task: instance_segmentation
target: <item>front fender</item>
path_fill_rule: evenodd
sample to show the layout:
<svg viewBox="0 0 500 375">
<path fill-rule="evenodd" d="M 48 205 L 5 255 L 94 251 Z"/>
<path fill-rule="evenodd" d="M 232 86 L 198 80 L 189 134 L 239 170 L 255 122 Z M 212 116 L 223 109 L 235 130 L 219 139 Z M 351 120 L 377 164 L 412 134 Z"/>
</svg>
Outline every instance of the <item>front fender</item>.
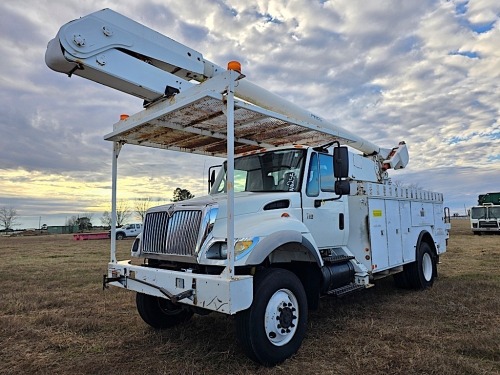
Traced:
<svg viewBox="0 0 500 375">
<path fill-rule="evenodd" d="M 318 266 L 322 267 L 322 262 L 318 252 L 312 243 L 300 232 L 292 230 L 280 230 L 282 231 L 275 232 L 261 240 L 255 247 L 249 255 L 245 263 L 248 265 L 256 265 L 262 263 L 274 250 L 283 245 L 291 243 L 296 243 L 301 245 L 308 250 L 310 254 L 314 257 Z"/>
<path fill-rule="evenodd" d="M 251 238 L 258 237 L 260 240 L 248 254 L 235 261 L 235 266 L 257 265 L 262 263 L 274 250 L 281 246 L 288 244 L 296 244 L 306 250 L 316 262 L 318 266 L 322 266 L 322 261 L 313 238 L 310 234 L 308 229 L 301 221 L 294 217 L 277 216 L 276 212 L 264 212 L 260 215 L 244 215 L 235 217 L 235 238 Z M 227 218 L 218 219 L 211 234 L 212 237 L 218 241 L 223 241 L 226 237 L 226 230 Z M 222 265 L 226 264 L 226 260 L 210 260 L 203 257 L 210 245 L 210 241 L 204 245 L 200 253 L 199 263 L 203 264 Z"/>
</svg>

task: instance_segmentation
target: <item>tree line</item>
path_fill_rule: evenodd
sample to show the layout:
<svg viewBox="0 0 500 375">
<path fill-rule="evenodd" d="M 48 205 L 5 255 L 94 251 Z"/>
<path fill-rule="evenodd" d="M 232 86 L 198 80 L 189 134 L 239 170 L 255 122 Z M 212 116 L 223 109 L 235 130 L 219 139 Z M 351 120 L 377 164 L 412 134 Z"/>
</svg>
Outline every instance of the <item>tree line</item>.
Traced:
<svg viewBox="0 0 500 375">
<path fill-rule="evenodd" d="M 147 197 L 149 198 L 139 199 L 135 200 L 132 208 L 128 201 L 121 201 L 117 203 L 116 213 L 117 217 L 117 226 L 121 226 L 127 222 L 134 213 L 139 217 L 143 222 L 148 209 L 156 205 L 165 204 L 169 202 Z M 18 225 L 19 215 L 16 209 L 12 207 L 0 207 L 0 225 L 6 231 L 12 231 L 13 227 Z M 92 229 L 92 225 L 93 213 L 88 212 L 81 214 L 72 216 L 66 219 L 65 225 L 70 226 L 78 226 L 79 230 L 87 230 Z M 173 198 L 169 201 L 176 202 L 193 198 L 195 196 L 188 190 L 177 187 L 173 192 Z M 102 225 L 106 227 L 111 227 L 111 212 L 107 209 L 100 218 Z"/>
<path fill-rule="evenodd" d="M 116 221 L 118 227 L 123 225 L 134 213 L 139 217 L 141 222 L 143 222 L 148 209 L 154 206 L 169 203 L 164 201 L 149 197 L 135 200 L 133 208 L 130 208 L 129 203 L 125 201 L 117 202 L 116 213 Z M 187 189 L 176 188 L 173 193 L 173 197 L 170 202 L 176 202 L 194 198 L 194 195 Z M 110 211 L 105 211 L 100 219 L 103 226 L 111 227 L 111 215 Z"/>
</svg>

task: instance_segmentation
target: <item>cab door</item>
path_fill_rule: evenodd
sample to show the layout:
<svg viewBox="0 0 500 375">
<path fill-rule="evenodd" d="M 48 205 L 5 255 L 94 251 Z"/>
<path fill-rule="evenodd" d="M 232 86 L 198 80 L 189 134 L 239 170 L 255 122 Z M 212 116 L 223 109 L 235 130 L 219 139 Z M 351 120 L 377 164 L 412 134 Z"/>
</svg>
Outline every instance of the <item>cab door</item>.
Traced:
<svg viewBox="0 0 500 375">
<path fill-rule="evenodd" d="M 128 236 L 135 236 L 139 234 L 138 227 L 139 229 L 139 225 L 137 224 L 131 224 L 126 227 L 127 235 Z"/>
<path fill-rule="evenodd" d="M 313 236 L 318 248 L 329 248 L 344 245 L 347 238 L 347 223 L 348 218 L 346 214 L 344 197 L 337 200 L 326 200 L 333 198 L 339 198 L 334 192 L 333 156 L 316 152 L 312 152 L 309 159 L 309 167 L 305 177 L 305 181 L 302 190 L 303 221 Z"/>
</svg>

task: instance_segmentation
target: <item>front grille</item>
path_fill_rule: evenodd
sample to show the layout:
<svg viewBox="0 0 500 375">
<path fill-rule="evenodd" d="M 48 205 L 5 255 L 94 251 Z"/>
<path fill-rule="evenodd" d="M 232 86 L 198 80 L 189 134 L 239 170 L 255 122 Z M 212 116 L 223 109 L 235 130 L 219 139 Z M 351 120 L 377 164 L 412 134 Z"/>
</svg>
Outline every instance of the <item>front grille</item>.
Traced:
<svg viewBox="0 0 500 375">
<path fill-rule="evenodd" d="M 479 227 L 482 228 L 498 228 L 498 222 L 496 221 L 479 221 Z"/>
<path fill-rule="evenodd" d="M 189 256 L 194 256 L 201 222 L 202 211 L 184 210 L 174 212 L 170 219 L 167 212 L 154 212 L 146 214 L 143 231 L 143 253 L 160 254 L 169 254 Z"/>
</svg>

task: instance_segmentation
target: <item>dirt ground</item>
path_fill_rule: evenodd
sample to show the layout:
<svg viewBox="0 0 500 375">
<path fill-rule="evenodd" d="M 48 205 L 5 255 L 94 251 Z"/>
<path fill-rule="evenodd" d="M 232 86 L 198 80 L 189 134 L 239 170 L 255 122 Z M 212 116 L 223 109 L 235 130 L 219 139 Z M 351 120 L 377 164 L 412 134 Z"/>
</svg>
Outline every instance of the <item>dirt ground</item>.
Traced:
<svg viewBox="0 0 500 375">
<path fill-rule="evenodd" d="M 187 324 L 165 331 L 156 331 L 148 327 L 136 313 L 134 293 L 115 288 L 102 291 L 102 279 L 109 256 L 109 240 L 73 241 L 71 235 L 52 235 L 33 237 L 0 237 L 0 374 L 301 374 L 500 374 L 500 275 L 498 269 L 500 262 L 500 235 L 473 236 L 466 220 L 454 220 L 447 254 L 441 257 L 438 280 L 430 290 L 419 292 L 396 289 L 390 278 L 378 281 L 376 287 L 341 299 L 323 298 L 319 311 L 310 313 L 307 336 L 298 354 L 275 368 L 262 368 L 246 358 L 234 339 L 233 318 L 215 314 L 195 317 Z M 119 258 L 127 259 L 132 240 L 118 241 Z"/>
</svg>

